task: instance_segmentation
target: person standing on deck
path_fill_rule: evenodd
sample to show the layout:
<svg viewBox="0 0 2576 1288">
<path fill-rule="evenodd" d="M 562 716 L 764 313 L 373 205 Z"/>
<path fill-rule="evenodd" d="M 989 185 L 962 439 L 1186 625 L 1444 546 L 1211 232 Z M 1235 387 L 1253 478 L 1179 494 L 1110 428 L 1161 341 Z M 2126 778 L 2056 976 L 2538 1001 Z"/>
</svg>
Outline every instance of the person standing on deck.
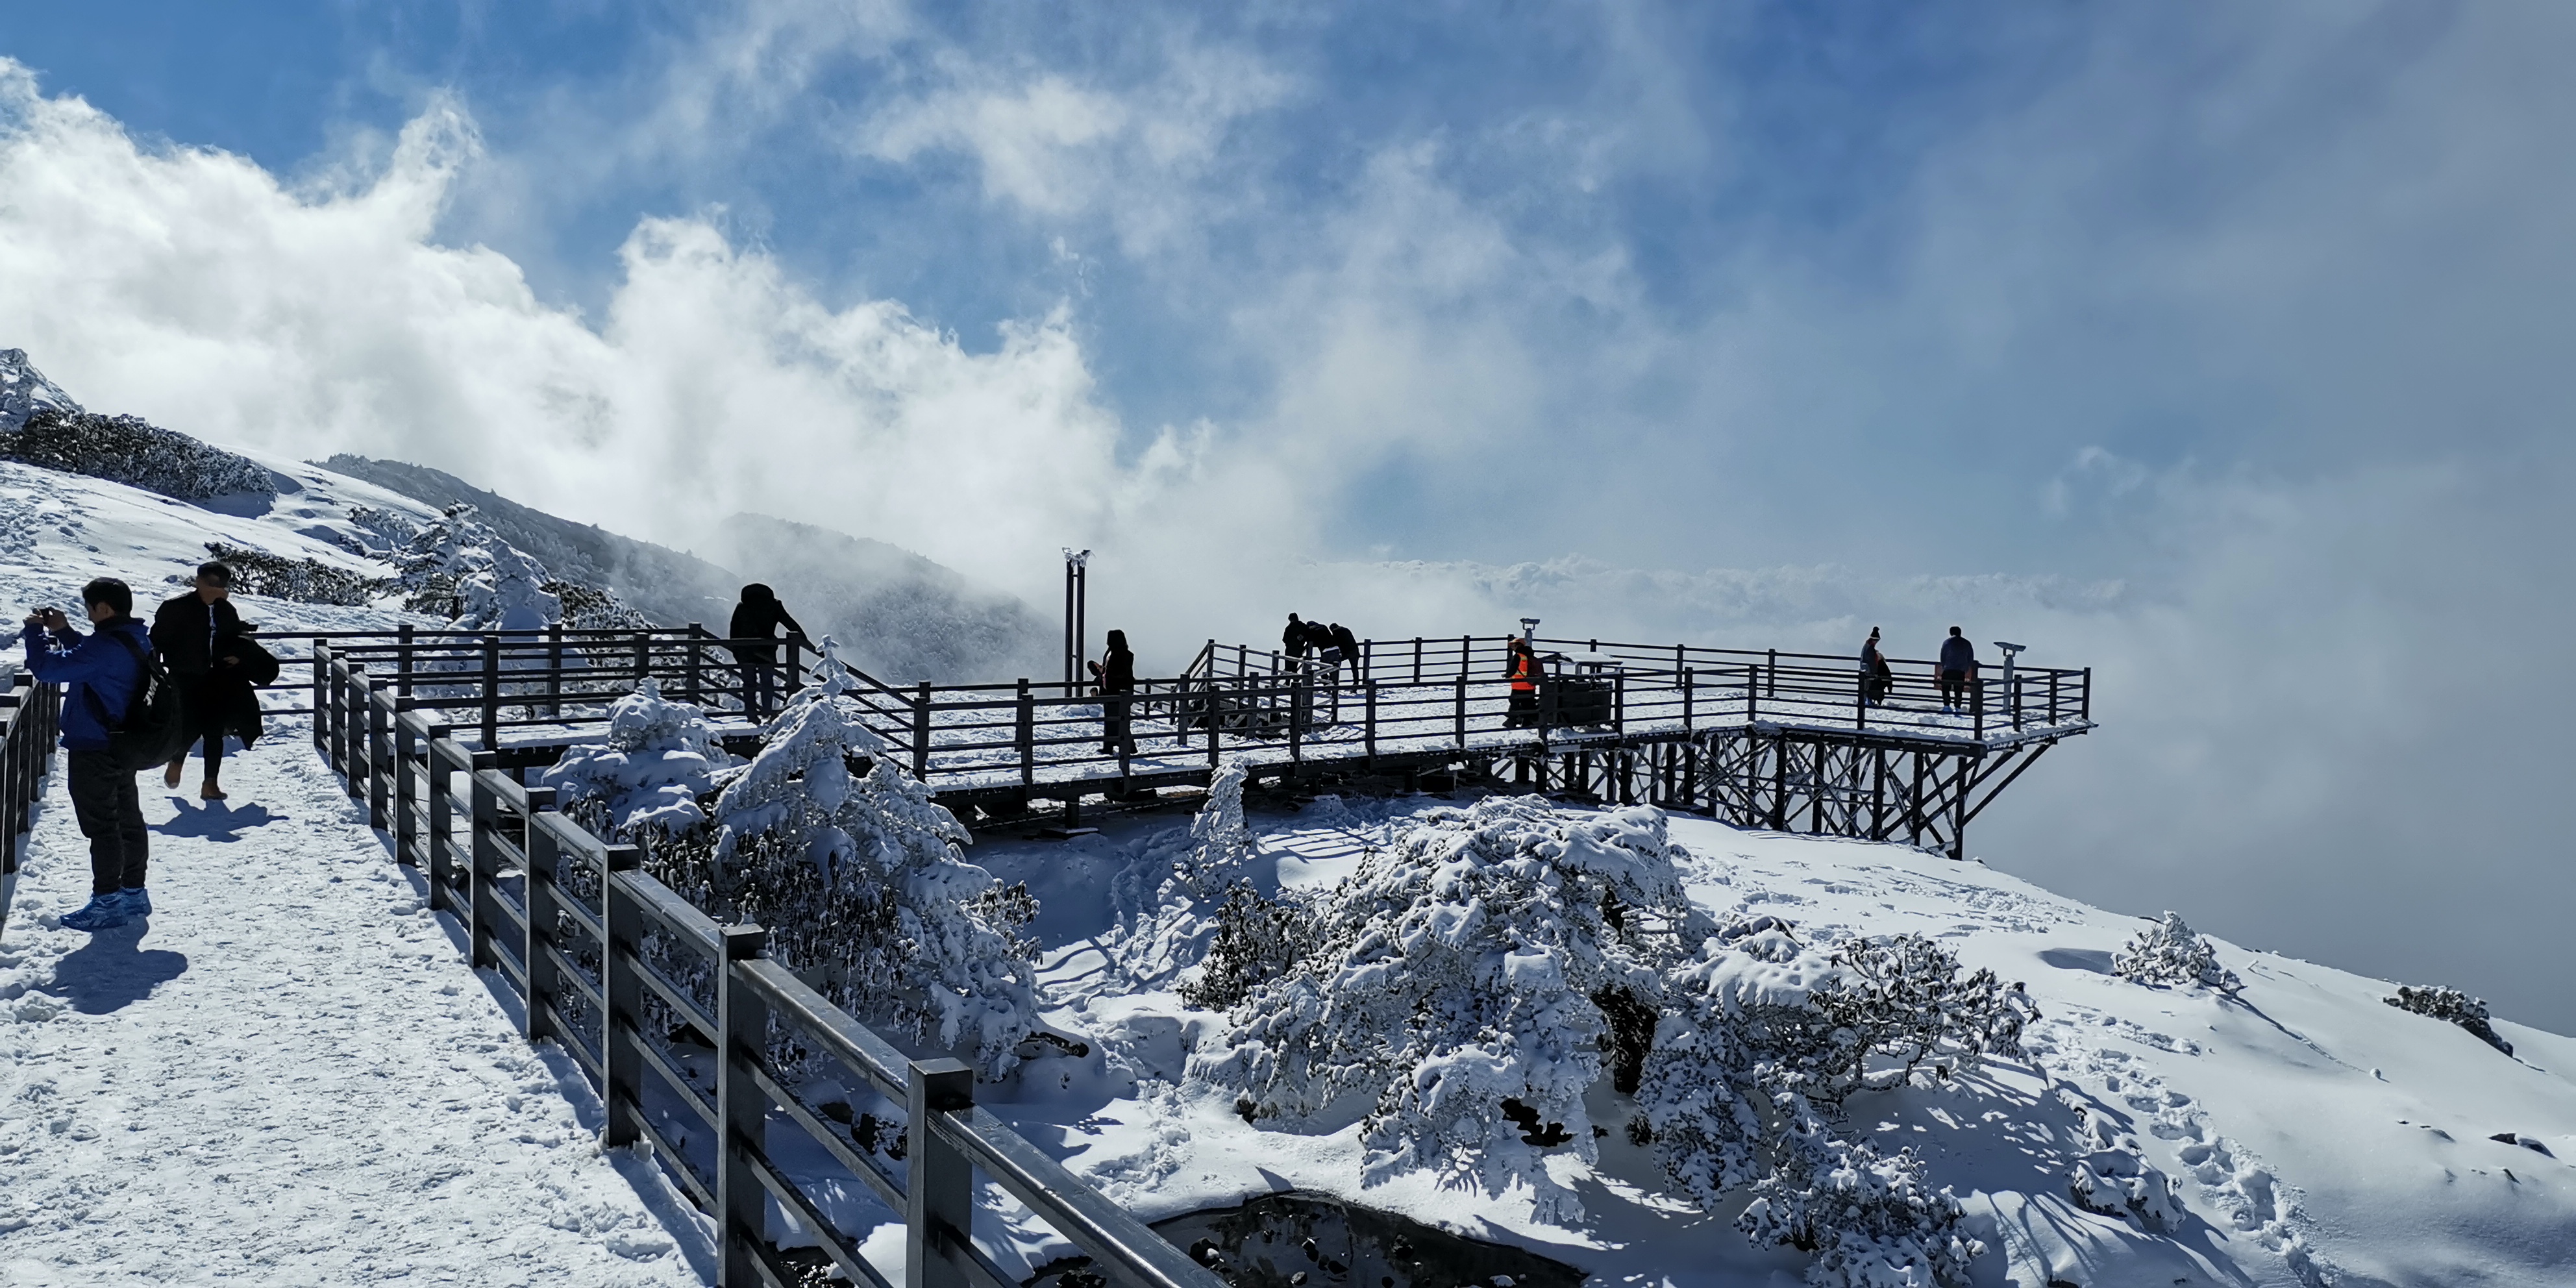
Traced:
<svg viewBox="0 0 2576 1288">
<path fill-rule="evenodd" d="M 1131 731 L 1130 709 L 1136 686 L 1133 655 L 1122 629 L 1107 631 L 1106 651 L 1103 659 L 1089 663 L 1101 694 L 1104 728 L 1104 754 L 1133 756 L 1137 750 Z"/>
<path fill-rule="evenodd" d="M 1292 664 L 1287 670 L 1294 672 L 1302 669 L 1302 662 L 1307 652 L 1308 640 L 1308 628 L 1297 613 L 1290 612 L 1282 635 L 1283 653 Z"/>
<path fill-rule="evenodd" d="M 774 641 L 778 627 L 785 626 L 790 641 L 801 641 L 805 632 L 766 584 L 754 583 L 743 586 L 740 601 L 732 614 L 728 636 L 744 686 L 743 700 L 746 714 L 764 719 L 777 710 L 777 652 Z"/>
<path fill-rule="evenodd" d="M 1506 725 L 1511 728 L 1530 727 L 1537 724 L 1539 715 L 1539 690 L 1542 668 L 1531 643 L 1526 637 L 1510 636 L 1506 675 L 1511 682 Z"/>
<path fill-rule="evenodd" d="M 152 643 L 177 685 L 187 717 L 191 745 L 202 743 L 204 766 L 199 797 L 210 802 L 228 799 L 218 783 L 228 727 L 239 704 L 239 691 L 246 687 L 238 643 L 244 628 L 229 598 L 232 571 L 221 562 L 207 562 L 197 569 L 193 591 L 160 604 L 150 631 Z M 164 782 L 169 789 L 180 786 L 187 756 L 184 752 L 165 767 Z"/>
<path fill-rule="evenodd" d="M 1952 713 L 1968 704 L 1969 687 L 1976 683 L 1977 662 L 1972 643 L 1965 638 L 1961 628 L 1954 625 L 1941 646 L 1938 664 L 1938 678 L 1944 713 Z"/>
<path fill-rule="evenodd" d="M 121 580 L 100 577 L 81 589 L 87 616 L 99 629 L 86 638 L 72 628 L 61 609 L 46 608 L 24 620 L 28 670 L 41 682 L 68 684 L 61 710 L 61 742 L 67 753 L 67 786 L 80 831 L 90 841 L 94 894 L 85 906 L 59 919 L 66 928 L 95 932 L 151 913 L 147 887 L 148 835 L 133 771 L 123 768 L 109 734 L 124 721 L 144 691 L 152 640 L 142 623 L 131 616 L 132 590 Z"/>
<path fill-rule="evenodd" d="M 1873 706 L 1883 705 L 1892 684 L 1892 670 L 1881 649 L 1881 631 L 1874 625 L 1861 651 L 1861 664 L 1866 703 Z"/>
</svg>

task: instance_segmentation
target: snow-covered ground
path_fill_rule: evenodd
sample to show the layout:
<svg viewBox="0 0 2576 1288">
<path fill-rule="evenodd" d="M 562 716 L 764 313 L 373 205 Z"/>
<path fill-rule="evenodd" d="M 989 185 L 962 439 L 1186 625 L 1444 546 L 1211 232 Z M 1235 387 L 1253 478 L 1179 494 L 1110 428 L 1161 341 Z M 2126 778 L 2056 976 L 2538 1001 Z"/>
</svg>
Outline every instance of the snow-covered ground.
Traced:
<svg viewBox="0 0 2576 1288">
<path fill-rule="evenodd" d="M 1675 816 L 1692 901 L 1719 917 L 1775 914 L 1816 939 L 1915 931 L 2027 988 L 2044 1017 L 2030 1029 L 2028 1061 L 2001 1061 L 1950 1088 L 1865 1094 L 1852 1101 L 1853 1124 L 1890 1149 L 1912 1143 L 1928 1158 L 1933 1184 L 1955 1186 L 1986 1252 L 1976 1282 L 1992 1285 L 2552 1284 L 2576 1280 L 2576 1040 L 2499 1022 L 2517 1054 L 2509 1058 L 2460 1029 L 2386 1006 L 2392 984 L 2220 943 L 2221 961 L 2244 978 L 2241 994 L 2149 988 L 2114 976 L 2110 958 L 2147 923 L 2058 897 L 2009 875 L 1892 846 L 1761 833 Z M 1316 1135 L 1254 1129 L 1234 1112 L 1233 1091 L 1184 1081 L 1187 1052 L 1224 1041 L 1226 1016 L 1188 1009 L 1171 991 L 1121 992 L 1102 948 L 1118 915 L 1149 900 L 1188 820 L 1125 821 L 1074 842 L 990 840 L 971 856 L 1006 880 L 1027 880 L 1045 908 L 1035 929 L 1052 947 L 1044 979 L 1073 1001 L 1049 1019 L 1105 1041 L 1095 1069 L 1042 1060 L 1009 1115 L 1042 1140 L 1057 1133 L 1071 1165 L 1154 1219 L 1294 1185 L 1543 1251 L 1610 1282 L 1688 1285 L 1795 1284 L 1805 1256 L 1750 1247 L 1729 1220 L 1675 1202 L 1650 1155 L 1611 1132 L 1596 1168 L 1560 1156 L 1550 1170 L 1579 1195 L 1588 1215 L 1562 1226 L 1533 1222 L 1526 1190 L 1495 1197 L 1413 1176 L 1364 1187 L 1359 1125 Z M 1297 814 L 1253 818 L 1281 886 L 1316 890 L 1342 878 L 1434 801 L 1352 802 L 1323 798 Z M 2069 1189 L 2075 1163 L 2120 1150 L 2169 1177 L 2189 1216 L 2168 1230 L 2084 1209 Z M 1014 1230 L 1035 1262 L 1062 1249 L 1033 1229 Z M 1595 1090 L 1595 1121 L 1624 1121 L 1624 1099 Z M 2489 1137 L 2530 1137 L 2548 1153 Z"/>
<path fill-rule="evenodd" d="M 17 1288 L 224 1283 L 319 1286 L 378 1283 L 674 1285 L 702 1283 L 703 1234 L 650 1161 L 597 1147 L 598 1110 L 570 1061 L 521 1042 L 502 1001 L 464 964 L 452 931 L 423 910 L 423 884 L 394 863 L 292 723 L 227 768 L 228 802 L 196 800 L 194 771 L 178 792 L 146 779 L 156 914 L 146 923 L 88 936 L 54 924 L 88 897 L 87 853 L 57 780 L 30 842 L 28 866 L 0 948 L 0 1284 Z"/>
</svg>

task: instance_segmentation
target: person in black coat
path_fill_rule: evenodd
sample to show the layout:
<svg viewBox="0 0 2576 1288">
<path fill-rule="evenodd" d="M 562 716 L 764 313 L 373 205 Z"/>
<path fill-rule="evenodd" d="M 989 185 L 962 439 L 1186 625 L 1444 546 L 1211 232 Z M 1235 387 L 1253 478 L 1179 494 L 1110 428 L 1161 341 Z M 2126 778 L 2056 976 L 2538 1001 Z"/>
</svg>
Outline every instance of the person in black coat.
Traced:
<svg viewBox="0 0 2576 1288">
<path fill-rule="evenodd" d="M 1293 661 L 1302 660 L 1306 654 L 1309 640 L 1308 625 L 1302 621 L 1297 613 L 1290 612 L 1282 637 L 1283 650 L 1287 658 Z"/>
<path fill-rule="evenodd" d="M 1136 687 L 1133 656 L 1123 630 L 1107 631 L 1107 647 L 1103 659 L 1089 663 L 1102 697 L 1104 728 L 1104 754 L 1136 754 L 1136 746 L 1131 730 L 1130 706 Z"/>
<path fill-rule="evenodd" d="M 744 686 L 743 700 L 746 712 L 761 719 L 777 710 L 777 648 L 775 642 L 764 644 L 755 641 L 775 641 L 778 627 L 785 626 L 789 639 L 801 639 L 805 632 L 766 584 L 745 584 L 729 625 L 728 636 Z"/>
<path fill-rule="evenodd" d="M 245 698 L 256 712 L 256 696 L 250 679 L 242 669 L 244 627 L 228 596 L 233 576 L 226 564 L 210 561 L 197 568 L 194 591 L 165 601 L 158 609 L 150 632 L 154 648 L 178 685 L 192 749 L 202 745 L 204 771 L 199 796 L 212 802 L 228 798 L 218 782 L 227 733 L 237 722 Z M 165 786 L 176 789 L 182 780 L 187 754 L 184 750 L 165 770 Z"/>
</svg>

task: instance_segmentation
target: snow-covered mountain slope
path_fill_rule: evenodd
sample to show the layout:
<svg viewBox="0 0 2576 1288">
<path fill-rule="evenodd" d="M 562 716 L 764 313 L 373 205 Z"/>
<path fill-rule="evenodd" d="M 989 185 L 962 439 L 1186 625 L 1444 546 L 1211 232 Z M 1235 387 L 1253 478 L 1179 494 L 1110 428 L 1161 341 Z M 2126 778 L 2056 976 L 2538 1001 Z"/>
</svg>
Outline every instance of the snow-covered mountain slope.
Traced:
<svg viewBox="0 0 2576 1288">
<path fill-rule="evenodd" d="M 1757 833 L 1678 815 L 1669 822 L 1690 900 L 1720 922 L 1771 915 L 1812 943 L 1915 932 L 2025 988 L 2039 1010 L 2020 1059 L 2002 1059 L 1945 1086 L 1862 1093 L 1847 1103 L 1850 1126 L 1887 1151 L 1913 1145 L 1935 1185 L 1955 1188 L 1969 1232 L 1986 1245 L 1972 1280 L 1983 1285 L 2527 1285 L 2576 1280 L 2576 1040 L 2500 1022 L 2511 1057 L 2457 1027 L 2387 1006 L 2394 984 L 2221 943 L 2218 960 L 2242 978 L 2240 991 L 2146 987 L 2113 974 L 2112 958 L 2150 922 L 2090 908 L 1989 869 L 1890 846 Z M 1745 1199 L 1706 1213 L 1676 1200 L 1656 1159 L 1617 1130 L 1635 1104 L 1597 1086 L 1587 1105 L 1605 1131 L 1595 1165 L 1558 1152 L 1549 1173 L 1581 1199 L 1582 1217 L 1536 1222 L 1526 1187 L 1496 1196 L 1417 1172 L 1369 1185 L 1359 1105 L 1330 1131 L 1261 1130 L 1239 1116 L 1235 1093 L 1188 1077 L 1189 1056 L 1233 1042 L 1227 1015 L 1187 1007 L 1170 986 L 1133 988 L 1114 965 L 1120 918 L 1150 917 L 1154 890 L 1188 846 L 1168 819 L 1064 843 L 988 840 L 972 857 L 1007 881 L 1027 880 L 1044 909 L 1033 929 L 1050 947 L 1044 979 L 1068 1002 L 1050 1021 L 1101 1044 L 1093 1060 L 1034 1063 L 1009 1114 L 1033 1131 L 1053 1128 L 1078 1169 L 1156 1219 L 1289 1187 L 1313 1189 L 1548 1253 L 1610 1283 L 1795 1284 L 1809 1258 L 1791 1249 L 1754 1247 L 1731 1226 Z M 1430 800 L 1342 804 L 1328 796 L 1296 815 L 1256 817 L 1269 879 L 1290 890 L 1324 890 L 1394 843 Z M 2156 1222 L 2116 1201 L 2115 1189 L 2158 1174 L 2180 1204 L 2178 1218 Z M 1037 1230 L 1018 1230 L 1037 1263 L 1063 1250 Z"/>
<path fill-rule="evenodd" d="M 275 496 L 251 494 L 192 504 L 114 482 L 0 460 L 0 602 L 11 639 L 24 612 L 47 604 L 77 610 L 79 587 L 96 576 L 120 577 L 134 588 L 139 614 L 148 615 L 150 604 L 179 593 L 213 542 L 256 550 L 287 561 L 307 561 L 360 578 L 384 578 L 392 569 L 355 553 L 345 542 L 362 534 L 349 512 L 362 506 L 392 511 L 426 524 L 437 512 L 397 494 L 309 465 L 255 453 L 243 453 L 276 473 L 279 489 Z M 237 594 L 242 616 L 272 630 L 387 629 L 401 619 L 434 626 L 434 620 L 372 607 L 336 606 Z"/>
<path fill-rule="evenodd" d="M 71 397 L 37 370 L 24 349 L 0 349 L 0 432 L 12 431 L 22 426 L 30 415 L 46 410 L 76 412 L 82 409 Z"/>
</svg>

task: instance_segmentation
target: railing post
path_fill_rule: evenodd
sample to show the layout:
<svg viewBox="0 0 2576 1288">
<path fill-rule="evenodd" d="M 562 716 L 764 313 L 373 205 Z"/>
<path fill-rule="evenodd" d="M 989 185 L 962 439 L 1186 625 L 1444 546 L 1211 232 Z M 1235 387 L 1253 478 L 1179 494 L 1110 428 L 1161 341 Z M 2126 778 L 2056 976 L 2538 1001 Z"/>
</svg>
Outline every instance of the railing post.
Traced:
<svg viewBox="0 0 2576 1288">
<path fill-rule="evenodd" d="M 1021 771 L 1023 789 L 1033 787 L 1035 766 L 1034 731 L 1034 703 L 1030 679 L 1023 677 L 1018 680 L 1014 744 Z"/>
<path fill-rule="evenodd" d="M 2062 672 L 2052 667 L 2049 673 L 2048 708 L 2048 724 L 2053 727 L 2059 722 L 2059 683 Z"/>
<path fill-rule="evenodd" d="M 759 1247 L 765 1240 L 766 1195 L 753 1160 L 765 1154 L 765 1124 L 769 1101 L 753 1074 L 768 1054 L 769 1006 L 762 996 L 742 980 L 739 963 L 759 957 L 767 945 L 767 932 L 755 925 L 719 926 L 721 951 L 716 982 L 720 1054 L 716 1107 L 720 1118 L 716 1186 L 719 1256 L 718 1284 L 725 1288 L 747 1288 L 764 1283 Z M 911 1288 L 922 1288 L 917 1278 Z"/>
<path fill-rule="evenodd" d="M 551 831 L 539 826 L 539 814 L 554 808 L 554 788 L 529 788 L 524 816 L 525 863 L 523 892 L 527 922 L 522 957 L 528 978 L 523 1035 L 532 1043 L 548 1039 L 569 1042 L 559 1023 L 563 983 L 551 954 L 556 930 L 560 845 Z"/>
<path fill-rule="evenodd" d="M 1767 653 L 1766 676 L 1763 697 L 1768 698 L 1776 698 L 1777 659 L 1777 649 L 1769 649 Z"/>
<path fill-rule="evenodd" d="M 483 701 L 481 709 L 482 744 L 485 751 L 498 752 L 498 725 L 501 693 L 500 638 L 496 633 L 483 636 Z"/>
<path fill-rule="evenodd" d="M 1681 697 L 1682 717 L 1682 728 L 1686 738 L 1694 731 L 1694 673 L 1685 665 L 1677 670 L 1677 679 Z"/>
<path fill-rule="evenodd" d="M 1613 672 L 1614 691 L 1613 728 L 1614 736 L 1624 736 L 1624 728 L 1626 689 L 1625 681 L 1626 673 L 1623 668 Z"/>
<path fill-rule="evenodd" d="M 784 685 L 784 697 L 791 700 L 801 691 L 803 668 L 802 657 L 803 645 L 800 637 L 790 636 L 786 642 L 786 655 L 787 661 Z"/>
<path fill-rule="evenodd" d="M 641 867 L 641 850 L 629 844 L 608 847 L 602 874 L 602 919 L 605 933 L 601 959 L 601 987 L 606 1006 L 602 1021 L 603 1101 L 606 1119 L 602 1134 L 603 1148 L 632 1146 L 639 1138 L 643 1073 L 641 1022 L 643 991 L 641 953 L 645 914 L 627 883 Z"/>
<path fill-rule="evenodd" d="M 396 679 L 398 695 L 407 698 L 412 697 L 413 673 L 415 668 L 414 649 L 415 627 L 409 622 L 399 624 L 398 633 L 397 675 Z"/>
<path fill-rule="evenodd" d="M 2091 675 L 2092 668 L 2088 666 L 2082 669 L 2081 706 L 2079 718 L 2089 723 Z"/>
<path fill-rule="evenodd" d="M 1412 639 L 1412 683 L 1418 687 L 1422 682 L 1423 638 L 1417 636 Z"/>
<path fill-rule="evenodd" d="M 340 696 L 341 768 L 349 797 L 356 800 L 366 800 L 368 793 L 365 746 L 367 731 L 366 705 L 371 684 L 363 666 L 350 668 L 348 680 Z"/>
<path fill-rule="evenodd" d="M 971 1230 L 973 1171 L 971 1160 L 943 1140 L 932 1125 L 936 1116 L 973 1107 L 974 1075 L 969 1067 L 952 1058 L 910 1062 L 907 1100 L 910 1174 L 906 1190 L 906 1288 L 967 1288 L 970 1281 L 947 1245 L 968 1238 Z"/>
<path fill-rule="evenodd" d="M 1745 719 L 1748 724 L 1758 723 L 1758 700 L 1759 686 L 1757 682 L 1756 667 L 1748 663 L 1746 667 L 1745 686 Z"/>
<path fill-rule="evenodd" d="M 1972 718 L 1973 735 L 1982 740 L 1985 715 L 1982 702 L 1983 688 L 1982 676 L 1971 671 L 1968 680 Z"/>
<path fill-rule="evenodd" d="M 685 677 L 684 692 L 688 703 L 702 705 L 700 692 L 702 680 L 702 637 L 705 631 L 700 623 L 688 623 L 685 647 Z"/>
<path fill-rule="evenodd" d="M 929 770 L 932 732 L 931 685 L 927 680 L 918 683 L 913 703 L 914 729 L 914 745 L 912 749 L 912 773 L 916 780 L 926 782 Z"/>
<path fill-rule="evenodd" d="M 412 709 L 410 697 L 396 697 L 392 731 L 392 797 L 394 852 L 398 865 L 417 866 L 419 833 L 416 810 L 418 799 L 417 780 L 412 769 L 416 740 L 412 723 L 404 718 Z"/>
<path fill-rule="evenodd" d="M 469 966 L 477 969 L 497 967 L 494 936 L 502 921 L 496 888 L 501 862 L 495 839 L 500 800 L 482 775 L 483 770 L 497 767 L 497 755 L 489 750 L 473 754 L 469 797 L 471 810 L 467 903 Z"/>
<path fill-rule="evenodd" d="M 1467 747 L 1467 734 L 1468 730 L 1467 707 L 1468 680 L 1463 666 L 1455 684 L 1455 704 L 1454 709 L 1455 737 L 1458 748 L 1462 751 Z"/>
<path fill-rule="evenodd" d="M 564 628 L 559 620 L 548 624 L 547 705 L 549 719 L 559 719 L 561 715 L 560 700 L 565 659 Z"/>
<path fill-rule="evenodd" d="M 651 677 L 651 637 L 649 629 L 634 632 L 633 650 L 637 674 L 636 687 L 640 688 L 644 681 Z"/>
<path fill-rule="evenodd" d="M 1856 684 L 1855 711 L 1855 729 L 1865 729 L 1866 725 L 1869 687 L 1872 677 L 1869 671 L 1865 668 L 1858 673 Z"/>
<path fill-rule="evenodd" d="M 1377 756 L 1378 726 L 1378 690 L 1374 680 L 1363 680 L 1365 696 L 1365 753 L 1369 767 L 1374 770 Z"/>
<path fill-rule="evenodd" d="M 328 753 L 330 746 L 328 707 L 326 697 L 331 656 L 329 646 L 321 640 L 314 640 L 311 646 L 310 660 L 312 697 L 310 704 L 313 709 L 312 732 L 316 747 Z"/>
<path fill-rule="evenodd" d="M 366 726 L 367 800 L 371 827 L 389 830 L 391 797 L 392 741 L 389 730 L 391 697 L 371 689 L 365 696 Z"/>
<path fill-rule="evenodd" d="M 424 739 L 425 800 L 427 817 L 427 868 L 430 887 L 429 908 L 433 913 L 450 909 L 454 862 L 452 785 L 449 766 L 437 748 L 440 742 L 449 740 L 453 734 L 449 725 L 428 725 Z"/>
</svg>

